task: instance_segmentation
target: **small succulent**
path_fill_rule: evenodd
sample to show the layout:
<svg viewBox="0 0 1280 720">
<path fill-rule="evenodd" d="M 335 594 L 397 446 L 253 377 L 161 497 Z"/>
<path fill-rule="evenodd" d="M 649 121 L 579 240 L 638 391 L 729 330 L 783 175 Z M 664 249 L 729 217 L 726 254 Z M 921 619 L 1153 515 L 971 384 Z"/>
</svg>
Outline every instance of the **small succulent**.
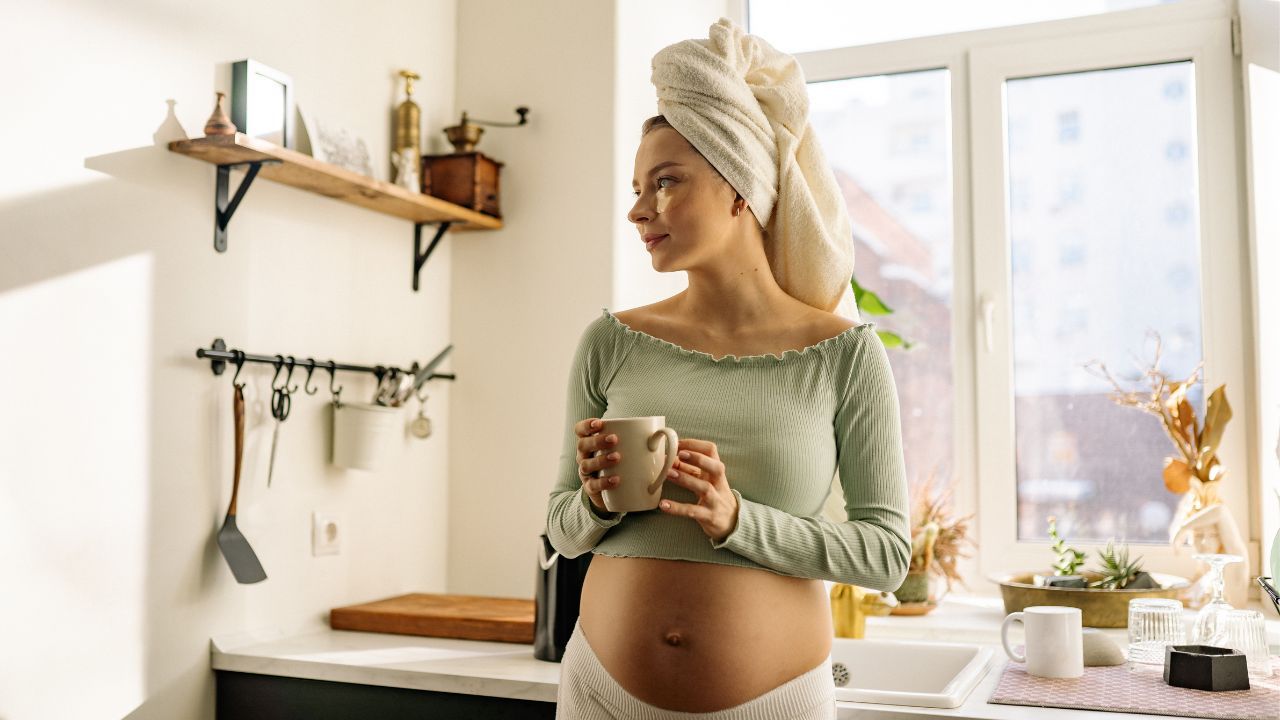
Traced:
<svg viewBox="0 0 1280 720">
<path fill-rule="evenodd" d="M 1102 576 L 1099 580 L 1089 583 L 1089 587 L 1100 587 L 1106 589 L 1122 589 L 1136 578 L 1141 568 L 1141 556 L 1130 562 L 1128 546 L 1123 544 L 1119 550 L 1115 549 L 1113 540 L 1109 540 L 1106 549 L 1098 551 Z"/>
<path fill-rule="evenodd" d="M 1056 516 L 1048 516 L 1049 526 L 1048 533 L 1054 541 L 1052 548 L 1058 557 L 1052 566 L 1056 575 L 1076 575 L 1079 568 L 1084 562 L 1087 555 L 1083 552 L 1067 546 L 1065 540 L 1057 534 L 1056 525 Z"/>
</svg>

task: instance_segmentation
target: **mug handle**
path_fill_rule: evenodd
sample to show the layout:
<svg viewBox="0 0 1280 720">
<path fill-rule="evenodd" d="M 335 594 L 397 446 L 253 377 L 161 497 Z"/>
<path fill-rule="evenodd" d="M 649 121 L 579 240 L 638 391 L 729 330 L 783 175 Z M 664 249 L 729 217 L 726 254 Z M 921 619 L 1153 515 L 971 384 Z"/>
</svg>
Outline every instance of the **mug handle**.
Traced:
<svg viewBox="0 0 1280 720">
<path fill-rule="evenodd" d="M 1015 654 L 1008 641 L 1008 629 L 1013 621 L 1024 622 L 1024 612 L 1015 612 L 1008 615 L 1002 623 L 1001 630 L 1001 636 L 1002 644 L 1009 657 L 1018 662 L 1026 662 L 1026 654 Z"/>
<path fill-rule="evenodd" d="M 678 449 L 678 437 L 676 432 L 667 426 L 654 432 L 648 439 L 647 446 L 650 451 L 655 450 L 659 439 L 665 436 L 666 444 L 666 459 L 663 468 L 647 489 L 647 494 L 652 494 L 657 491 L 665 480 L 668 473 L 676 461 Z"/>
</svg>

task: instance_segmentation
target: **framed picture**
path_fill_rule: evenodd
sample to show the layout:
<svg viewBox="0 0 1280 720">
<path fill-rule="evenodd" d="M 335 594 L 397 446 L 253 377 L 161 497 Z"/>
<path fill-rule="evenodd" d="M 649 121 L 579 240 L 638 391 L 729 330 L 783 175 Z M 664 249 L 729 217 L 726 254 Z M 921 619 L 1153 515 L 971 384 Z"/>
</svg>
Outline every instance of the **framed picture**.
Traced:
<svg viewBox="0 0 1280 720">
<path fill-rule="evenodd" d="M 290 76 L 251 59 L 245 59 L 232 64 L 231 118 L 239 132 L 268 141 L 289 149 L 295 149 L 296 141 L 294 129 L 294 94 Z"/>
<path fill-rule="evenodd" d="M 339 124 L 310 112 L 299 109 L 299 114 L 306 139 L 301 144 L 308 153 L 317 159 L 375 179 L 383 179 L 375 176 L 368 147 L 363 138 Z"/>
</svg>

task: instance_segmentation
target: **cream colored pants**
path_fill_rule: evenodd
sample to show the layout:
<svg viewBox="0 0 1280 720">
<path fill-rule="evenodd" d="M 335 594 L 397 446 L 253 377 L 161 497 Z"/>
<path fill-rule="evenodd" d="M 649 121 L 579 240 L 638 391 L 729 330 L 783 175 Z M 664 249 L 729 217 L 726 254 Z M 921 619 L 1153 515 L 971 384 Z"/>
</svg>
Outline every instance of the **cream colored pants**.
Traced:
<svg viewBox="0 0 1280 720">
<path fill-rule="evenodd" d="M 556 720 L 689 720 L 696 718 L 707 720 L 833 720 L 837 717 L 830 655 L 821 665 L 755 698 L 734 707 L 710 712 L 685 712 L 663 709 L 634 697 L 608 673 L 588 643 L 577 623 L 561 660 L 561 671 L 557 695 Z"/>
</svg>

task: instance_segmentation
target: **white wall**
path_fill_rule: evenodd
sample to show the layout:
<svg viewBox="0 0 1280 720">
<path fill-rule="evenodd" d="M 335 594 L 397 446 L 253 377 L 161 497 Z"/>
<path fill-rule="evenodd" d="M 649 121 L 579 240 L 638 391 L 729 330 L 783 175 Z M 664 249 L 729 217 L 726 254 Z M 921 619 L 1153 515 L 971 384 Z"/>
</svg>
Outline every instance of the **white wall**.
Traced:
<svg viewBox="0 0 1280 720">
<path fill-rule="evenodd" d="M 453 330 L 455 367 L 465 368 L 467 379 L 452 389 L 449 592 L 529 598 L 535 593 L 538 535 L 544 530 L 546 501 L 556 478 L 565 422 L 565 391 L 573 350 L 583 329 L 607 307 L 616 310 L 656 301 L 685 287 L 685 273 L 663 275 L 655 272 L 625 215 L 632 202 L 630 181 L 642 120 L 656 112 L 656 94 L 649 79 L 651 55 L 665 45 L 687 37 L 706 37 L 709 26 L 738 6 L 737 0 L 653 1 L 544 0 L 537 3 L 511 3 L 500 0 L 467 0 L 458 4 L 458 109 L 479 118 L 506 121 L 517 104 L 531 107 L 527 127 L 488 130 L 478 149 L 508 164 L 502 170 L 503 230 L 450 237 L 454 277 Z"/>
<path fill-rule="evenodd" d="M 1280 525 L 1280 369 L 1280 290 L 1275 281 L 1280 269 L 1280 214 L 1273 199 L 1280 193 L 1280 137 L 1274 120 L 1280 113 L 1280 4 L 1274 0 L 1241 0 L 1239 6 L 1242 34 L 1242 77 L 1244 98 L 1248 200 L 1246 211 L 1252 280 L 1253 331 L 1257 347 L 1255 370 L 1258 388 L 1256 425 L 1259 429 L 1260 516 L 1262 521 L 1259 537 L 1262 563 L 1258 574 L 1271 574 L 1271 547 Z"/>
<path fill-rule="evenodd" d="M 266 568 L 266 582 L 236 584 L 214 540 L 229 503 L 232 478 L 231 374 L 215 377 L 194 352 L 218 337 L 250 353 L 302 355 L 354 363 L 404 365 L 431 357 L 454 338 L 450 335 L 450 237 L 423 268 L 421 293 L 410 290 L 411 223 L 258 178 L 230 223 L 227 253 L 212 250 L 214 167 L 166 150 L 170 139 L 201 136 L 217 90 L 230 91 L 230 63 L 249 56 L 292 75 L 299 104 L 354 130 L 367 140 L 378 171 L 386 178 L 391 108 L 399 101 L 397 70 L 408 66 L 423 75 L 415 90 L 429 136 L 454 120 L 455 1 L 223 3 L 212 6 L 166 0 L 5 2 L 0 7 L 0 64 L 9 69 L 0 121 L 6 141 L 0 172 L 0 366 L 5 410 L 0 413 L 0 564 L 6 577 L 0 597 L 0 718 L 213 718 L 214 682 L 208 659 L 210 635 L 323 626 L 329 608 L 409 591 L 444 591 L 447 565 L 449 383 L 440 383 L 428 405 L 437 431 L 428 441 L 406 440 L 404 455 L 381 473 L 346 472 L 327 464 L 327 393 L 298 396 L 282 429 L 272 488 L 265 487 L 272 421 L 267 403 L 270 366 L 245 365 L 249 408 L 238 522 Z M 309 547 L 312 510 L 345 513 L 345 543 L 341 555 L 313 558 Z M 344 399 L 369 400 L 373 377 L 339 372 Z M 473 379 L 454 357 L 442 369 Z"/>
</svg>

